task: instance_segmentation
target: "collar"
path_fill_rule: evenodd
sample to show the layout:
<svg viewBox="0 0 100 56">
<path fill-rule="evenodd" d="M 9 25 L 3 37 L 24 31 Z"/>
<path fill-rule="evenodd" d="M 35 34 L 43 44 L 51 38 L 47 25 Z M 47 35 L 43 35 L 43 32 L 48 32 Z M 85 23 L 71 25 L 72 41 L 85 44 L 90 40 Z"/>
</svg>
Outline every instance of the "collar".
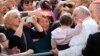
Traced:
<svg viewBox="0 0 100 56">
<path fill-rule="evenodd" d="M 93 19 L 92 18 L 91 16 L 87 16 L 83 21 L 83 22 L 89 19 Z"/>
</svg>

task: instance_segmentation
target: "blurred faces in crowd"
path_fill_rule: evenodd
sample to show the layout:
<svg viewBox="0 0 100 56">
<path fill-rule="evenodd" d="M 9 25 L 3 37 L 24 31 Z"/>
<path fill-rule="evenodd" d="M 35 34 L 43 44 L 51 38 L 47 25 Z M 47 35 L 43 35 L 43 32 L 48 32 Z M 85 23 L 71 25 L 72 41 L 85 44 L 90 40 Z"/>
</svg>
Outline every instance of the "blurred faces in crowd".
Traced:
<svg viewBox="0 0 100 56">
<path fill-rule="evenodd" d="M 95 19 L 97 22 L 100 21 L 100 11 L 99 13 L 100 9 L 100 1 L 94 1 L 94 2 L 90 4 L 89 8 L 92 16 L 94 20 Z"/>
<path fill-rule="evenodd" d="M 33 9 L 32 5 L 33 1 L 29 0 L 21 0 L 19 5 L 18 8 L 19 11 L 32 11 Z"/>
</svg>

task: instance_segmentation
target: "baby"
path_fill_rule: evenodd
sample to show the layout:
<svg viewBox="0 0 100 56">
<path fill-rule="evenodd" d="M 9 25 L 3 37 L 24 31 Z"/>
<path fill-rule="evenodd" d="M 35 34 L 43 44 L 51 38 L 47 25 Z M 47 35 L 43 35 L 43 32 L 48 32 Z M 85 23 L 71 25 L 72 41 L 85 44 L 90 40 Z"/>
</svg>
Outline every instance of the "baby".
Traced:
<svg viewBox="0 0 100 56">
<path fill-rule="evenodd" d="M 74 29 L 70 27 L 72 24 L 72 19 L 71 15 L 68 15 L 66 14 L 62 16 L 60 20 L 60 25 L 62 25 L 51 32 L 52 36 L 51 43 L 52 49 L 58 48 L 56 49 L 61 50 L 63 50 L 69 48 L 69 45 L 68 44 L 72 37 L 80 33 L 82 29 L 82 20 L 80 20 L 79 18 L 78 23 L 75 28 L 76 29 Z"/>
</svg>

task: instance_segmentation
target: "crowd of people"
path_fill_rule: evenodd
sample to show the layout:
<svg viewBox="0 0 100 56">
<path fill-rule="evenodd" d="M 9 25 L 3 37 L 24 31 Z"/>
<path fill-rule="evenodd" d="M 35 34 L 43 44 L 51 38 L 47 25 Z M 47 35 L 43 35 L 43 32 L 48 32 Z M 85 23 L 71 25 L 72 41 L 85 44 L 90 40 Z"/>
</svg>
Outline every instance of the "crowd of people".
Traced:
<svg viewBox="0 0 100 56">
<path fill-rule="evenodd" d="M 100 56 L 100 39 L 100 11 L 99 13 L 100 7 L 100 0 L 0 0 L 0 56 L 28 56 L 31 54 L 48 52 L 52 52 L 52 54 L 48 55 L 43 55 L 46 56 Z"/>
</svg>

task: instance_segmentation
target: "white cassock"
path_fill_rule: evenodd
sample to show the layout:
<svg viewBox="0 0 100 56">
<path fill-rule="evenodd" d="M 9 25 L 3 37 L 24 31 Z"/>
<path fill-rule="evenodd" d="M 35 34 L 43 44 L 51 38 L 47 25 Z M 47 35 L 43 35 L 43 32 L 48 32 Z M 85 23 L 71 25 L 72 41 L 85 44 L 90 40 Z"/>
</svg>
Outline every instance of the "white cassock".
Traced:
<svg viewBox="0 0 100 56">
<path fill-rule="evenodd" d="M 82 56 L 82 49 L 85 48 L 87 41 L 88 38 L 90 34 L 92 34 L 98 31 L 98 26 L 96 22 L 90 17 L 87 17 L 83 22 L 83 28 L 80 34 L 79 34 L 75 36 L 71 38 L 73 39 L 71 39 L 69 44 L 70 48 L 63 50 L 58 52 L 58 56 Z"/>
</svg>

